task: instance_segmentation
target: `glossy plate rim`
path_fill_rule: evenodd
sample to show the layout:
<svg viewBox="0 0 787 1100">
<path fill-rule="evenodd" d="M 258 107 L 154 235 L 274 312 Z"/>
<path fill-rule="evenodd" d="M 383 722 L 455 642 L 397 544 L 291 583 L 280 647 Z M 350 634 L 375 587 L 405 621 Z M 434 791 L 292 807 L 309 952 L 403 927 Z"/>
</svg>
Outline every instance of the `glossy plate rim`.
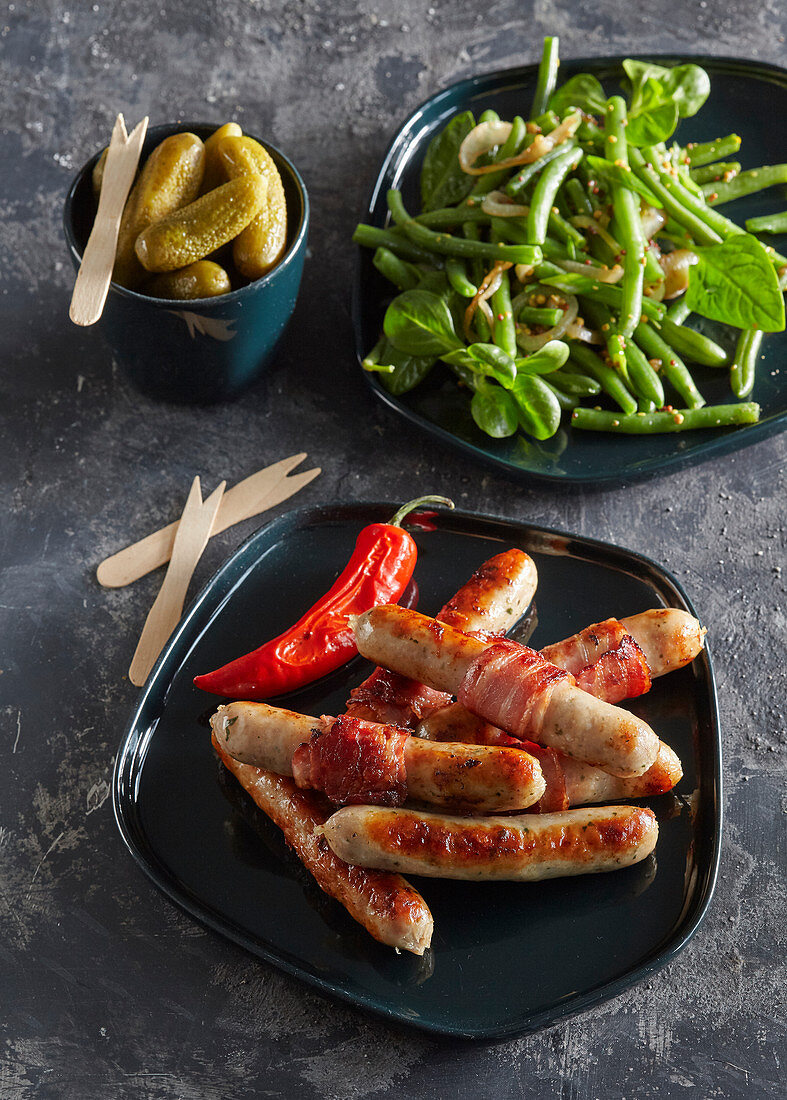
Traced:
<svg viewBox="0 0 787 1100">
<path fill-rule="evenodd" d="M 193 600 L 155 664 L 128 721 L 116 755 L 112 781 L 112 799 L 115 822 L 125 847 L 143 872 L 167 898 L 200 923 L 273 966 L 329 997 L 382 1018 L 392 1025 L 437 1036 L 481 1042 L 511 1039 L 525 1035 L 612 999 L 667 965 L 689 942 L 705 917 L 714 893 L 719 870 L 724 819 L 721 726 L 712 657 L 707 647 L 702 651 L 707 670 L 708 738 L 713 747 L 712 761 L 703 761 L 697 772 L 707 776 L 712 804 L 708 809 L 713 828 L 707 863 L 702 872 L 702 881 L 677 918 L 675 927 L 666 940 L 652 947 L 646 959 L 628 971 L 507 1025 L 474 1029 L 406 1016 L 396 1006 L 379 1000 L 371 993 L 353 992 L 312 974 L 277 951 L 274 945 L 256 938 L 204 903 L 176 880 L 145 844 L 144 831 L 134 811 L 132 791 L 145 764 L 145 752 L 159 719 L 148 729 L 139 726 L 150 706 L 157 704 L 157 715 L 164 712 L 168 687 L 194 640 L 194 630 L 201 632 L 238 583 L 232 579 L 234 568 L 248 557 L 245 569 L 259 559 L 251 556 L 256 544 L 286 538 L 290 532 L 331 517 L 370 522 L 378 515 L 392 515 L 398 505 L 389 501 L 330 502 L 320 505 L 307 505 L 293 509 L 255 530 L 222 563 Z M 565 556 L 573 557 L 572 545 L 609 557 L 619 564 L 635 564 L 673 593 L 677 605 L 696 617 L 695 609 L 677 578 L 652 558 L 616 544 L 555 528 L 457 508 L 444 517 L 463 522 L 467 531 L 478 528 L 497 533 L 566 541 Z M 199 625 L 204 612 L 208 612 L 207 622 Z"/>
<path fill-rule="evenodd" d="M 561 475 L 517 465 L 488 451 L 482 446 L 461 438 L 406 404 L 386 390 L 372 373 L 363 370 L 362 362 L 369 349 L 364 345 L 362 317 L 364 310 L 363 256 L 369 250 L 356 245 L 351 301 L 351 310 L 356 359 L 367 385 L 376 399 L 417 428 L 471 457 L 519 480 L 552 485 L 577 485 L 588 488 L 623 485 L 677 471 L 721 455 L 730 454 L 767 439 L 787 428 L 787 399 L 783 410 L 742 429 L 724 430 L 686 452 L 678 450 L 634 468 L 629 464 L 623 472 L 614 471 Z M 537 74 L 536 64 L 494 70 L 458 80 L 423 100 L 398 127 L 381 160 L 364 209 L 359 220 L 380 227 L 386 222 L 383 188 L 396 184 L 409 165 L 401 165 L 407 149 L 425 113 L 441 103 L 469 97 L 473 92 L 492 91 L 513 81 L 520 82 Z M 712 70 L 738 71 L 743 75 L 774 79 L 787 87 L 787 67 L 733 56 L 669 52 L 665 53 L 631 53 L 583 58 L 566 58 L 564 65 L 587 72 L 619 66 L 627 58 L 658 63 L 695 63 Z M 679 440 L 680 434 L 670 437 Z"/>
</svg>

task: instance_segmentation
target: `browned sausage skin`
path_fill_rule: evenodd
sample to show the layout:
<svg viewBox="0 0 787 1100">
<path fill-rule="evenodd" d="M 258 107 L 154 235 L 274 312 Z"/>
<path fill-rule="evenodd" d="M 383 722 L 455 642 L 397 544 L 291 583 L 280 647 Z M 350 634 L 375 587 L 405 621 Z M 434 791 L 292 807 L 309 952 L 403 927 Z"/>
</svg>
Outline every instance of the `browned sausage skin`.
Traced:
<svg viewBox="0 0 787 1100">
<path fill-rule="evenodd" d="M 438 743 L 408 737 L 404 749 L 407 798 L 459 811 L 491 813 L 525 809 L 543 797 L 545 785 L 538 762 L 519 748 Z M 293 757 L 301 745 L 309 741 L 314 731 L 325 731 L 334 720 L 328 716 L 316 718 L 261 703 L 237 701 L 221 706 L 211 719 L 213 731 L 227 753 L 241 762 L 289 776 L 293 775 Z"/>
<path fill-rule="evenodd" d="M 341 857 L 364 866 L 426 876 L 458 879 L 531 881 L 550 878 L 611 871 L 639 862 L 654 850 L 659 830 L 653 811 L 640 806 L 615 806 L 570 810 L 539 815 L 522 814 L 513 817 L 465 818 L 409 810 L 374 807 L 347 807 L 334 813 L 322 830 L 333 850 Z"/>
<path fill-rule="evenodd" d="M 344 861 L 332 851 L 320 830 L 331 814 L 331 806 L 316 792 L 299 790 L 292 780 L 242 763 L 230 757 L 213 733 L 213 744 L 219 758 L 257 804 L 283 832 L 287 841 L 324 892 L 337 899 L 358 922 L 377 940 L 392 947 L 422 955 L 431 942 L 433 918 L 421 895 L 398 874 L 367 870 Z"/>
<path fill-rule="evenodd" d="M 414 679 L 418 679 L 442 691 L 458 693 L 461 701 L 483 718 L 521 739 L 530 739 L 592 763 L 613 774 L 626 777 L 643 774 L 655 760 L 660 741 L 645 722 L 626 711 L 591 696 L 574 686 L 569 675 L 542 661 L 549 676 L 548 693 L 535 705 L 527 705 L 523 726 L 511 712 L 513 695 L 522 688 L 519 681 L 509 683 L 501 674 L 499 690 L 475 701 L 462 696 L 470 674 L 494 648 L 435 620 L 392 605 L 379 606 L 352 620 L 358 651 L 375 662 Z M 532 655 L 533 651 L 506 642 L 506 649 L 516 655 L 517 649 Z"/>
</svg>

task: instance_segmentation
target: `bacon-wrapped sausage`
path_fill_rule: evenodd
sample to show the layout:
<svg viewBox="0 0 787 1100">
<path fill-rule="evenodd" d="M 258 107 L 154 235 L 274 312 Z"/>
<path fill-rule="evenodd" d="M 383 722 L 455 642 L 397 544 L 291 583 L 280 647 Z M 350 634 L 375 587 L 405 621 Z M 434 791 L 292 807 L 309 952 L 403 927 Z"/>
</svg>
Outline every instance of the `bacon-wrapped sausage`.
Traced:
<svg viewBox="0 0 787 1100">
<path fill-rule="evenodd" d="M 522 749 L 439 743 L 411 737 L 406 731 L 344 716 L 315 718 L 256 702 L 233 702 L 219 708 L 211 720 L 212 729 L 227 753 L 242 762 L 296 778 L 297 786 L 321 788 L 333 801 L 398 805 L 406 798 L 456 810 L 488 813 L 525 809 L 541 799 L 546 787 L 538 762 Z"/>
<path fill-rule="evenodd" d="M 655 760 L 660 742 L 644 720 L 591 696 L 577 688 L 571 675 L 544 660 L 534 651 L 505 639 L 487 644 L 425 616 L 387 604 L 352 619 L 357 647 L 365 657 L 439 690 L 454 692 L 466 707 L 519 739 L 536 741 L 622 777 L 642 775 Z"/>
<path fill-rule="evenodd" d="M 457 879 L 527 881 L 616 870 L 639 862 L 651 854 L 658 836 L 658 825 L 652 810 L 637 806 L 594 807 L 539 815 L 524 814 L 511 817 L 465 818 L 407 810 L 372 807 L 347 807 L 336 812 L 321 829 L 333 851 L 341 858 L 363 866 L 419 875 Z"/>
<path fill-rule="evenodd" d="M 487 636 L 503 634 L 521 617 L 531 602 L 537 588 L 537 570 L 531 557 L 519 549 L 510 549 L 494 556 L 484 563 L 438 613 L 437 619 L 465 632 Z M 451 702 L 451 696 L 386 669 L 377 668 L 359 687 L 353 689 L 347 704 L 347 714 L 359 718 L 411 728 L 428 714 Z"/>
<path fill-rule="evenodd" d="M 469 711 L 460 704 L 456 703 L 429 716 L 418 728 L 418 733 L 434 740 L 506 747 L 521 746 L 539 761 L 546 785 L 545 792 L 537 806 L 544 812 L 576 806 L 630 798 L 650 797 L 672 790 L 680 780 L 683 773 L 680 759 L 668 745 L 660 741 L 656 759 L 649 769 L 640 776 L 629 778 L 617 777 L 582 761 L 576 760 L 556 750 L 548 750 L 551 756 L 545 757 L 537 752 L 538 746 L 517 740 Z"/>
<path fill-rule="evenodd" d="M 325 798 L 313 791 L 299 790 L 292 779 L 241 763 L 228 754 L 214 732 L 213 745 L 221 761 L 258 805 L 283 832 L 286 839 L 323 891 L 336 899 L 377 940 L 392 947 L 420 955 L 430 946 L 434 918 L 420 894 L 398 874 L 366 869 L 349 864 L 334 853 L 320 831 L 333 810 Z"/>
</svg>

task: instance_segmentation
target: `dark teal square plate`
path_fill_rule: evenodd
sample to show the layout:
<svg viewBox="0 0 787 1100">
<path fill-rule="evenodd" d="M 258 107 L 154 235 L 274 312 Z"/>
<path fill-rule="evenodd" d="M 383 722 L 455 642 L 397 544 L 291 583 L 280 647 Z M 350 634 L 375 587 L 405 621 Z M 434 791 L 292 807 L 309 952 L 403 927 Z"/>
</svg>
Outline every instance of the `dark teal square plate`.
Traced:
<svg viewBox="0 0 787 1100">
<path fill-rule="evenodd" d="M 680 755 L 686 773 L 676 792 L 650 801 L 659 819 L 660 837 L 655 853 L 643 864 L 610 874 L 532 884 L 483 884 L 413 879 L 435 914 L 433 950 L 423 959 L 396 953 L 372 940 L 335 901 L 322 894 L 283 843 L 281 835 L 215 760 L 206 719 L 219 701 L 196 690 L 191 679 L 281 632 L 327 589 L 349 557 L 359 530 L 368 522 L 388 519 L 396 509 L 392 504 L 352 504 L 296 510 L 258 531 L 228 560 L 194 602 L 153 671 L 117 756 L 113 790 L 116 818 L 127 847 L 156 885 L 194 917 L 262 958 L 324 992 L 398 1022 L 446 1035 L 490 1039 L 522 1034 L 615 995 L 669 961 L 695 931 L 709 903 L 717 870 L 721 823 L 721 778 L 719 728 L 713 676 L 707 650 L 689 667 L 660 681 L 635 707 Z M 652 606 L 692 607 L 675 580 L 649 559 L 606 544 L 534 526 L 470 514 L 454 513 L 437 516 L 435 529 L 417 531 L 419 608 L 433 614 L 489 556 L 513 545 L 531 551 L 539 569 L 538 620 L 532 645 L 543 645 L 611 615 L 628 615 Z M 335 713 L 369 668 L 358 658 L 339 672 L 279 701 L 305 713 Z"/>
<path fill-rule="evenodd" d="M 760 402 L 762 419 L 753 426 L 652 436 L 621 436 L 572 430 L 565 415 L 563 426 L 554 438 L 542 443 L 520 435 L 497 441 L 483 434 L 471 420 L 467 395 L 461 392 L 448 368 L 438 363 L 424 383 L 399 398 L 388 393 L 374 374 L 364 373 L 376 397 L 412 423 L 445 442 L 514 476 L 531 480 L 594 485 L 656 475 L 715 456 L 722 456 L 781 431 L 787 422 L 787 333 L 766 336 L 751 400 Z M 745 168 L 783 161 L 787 144 L 787 71 L 774 66 L 734 59 L 673 56 L 646 58 L 666 64 L 696 61 L 709 72 L 712 93 L 698 115 L 683 122 L 678 131 L 679 140 L 706 141 L 735 131 L 744 138 L 738 158 Z M 538 67 L 530 66 L 491 73 L 461 81 L 432 96 L 403 123 L 385 154 L 362 220 L 381 227 L 387 220 L 386 191 L 391 187 L 402 188 L 407 209 L 414 214 L 419 208 L 420 167 L 429 141 L 456 112 L 471 109 L 477 118 L 484 109 L 493 108 L 505 119 L 530 111 Z M 353 296 L 354 332 L 359 363 L 380 337 L 384 312 L 393 288 L 373 267 L 371 249 L 359 249 Z M 565 61 L 560 66 L 561 82 L 582 71 L 596 75 L 610 95 L 618 88 L 623 72 L 620 58 Z M 722 207 L 740 225 L 748 218 L 784 208 L 786 190 L 781 186 Z M 693 367 L 694 376 L 709 404 L 733 402 L 727 371 Z M 702 321 L 701 328 L 731 350 L 730 331 Z M 779 251 L 785 252 L 785 236 L 768 238 Z"/>
</svg>

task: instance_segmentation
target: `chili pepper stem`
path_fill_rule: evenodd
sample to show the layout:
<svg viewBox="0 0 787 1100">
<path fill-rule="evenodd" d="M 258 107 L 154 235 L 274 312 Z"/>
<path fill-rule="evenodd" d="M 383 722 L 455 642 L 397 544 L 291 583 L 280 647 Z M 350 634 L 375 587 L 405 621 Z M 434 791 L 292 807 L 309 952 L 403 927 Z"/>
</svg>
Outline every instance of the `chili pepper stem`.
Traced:
<svg viewBox="0 0 787 1100">
<path fill-rule="evenodd" d="M 414 499 L 403 505 L 395 514 L 390 522 L 390 526 L 401 527 L 406 517 L 412 512 L 418 508 L 428 504 L 442 504 L 450 510 L 455 508 L 454 502 L 448 498 L 442 496 L 428 495 Z"/>
</svg>

